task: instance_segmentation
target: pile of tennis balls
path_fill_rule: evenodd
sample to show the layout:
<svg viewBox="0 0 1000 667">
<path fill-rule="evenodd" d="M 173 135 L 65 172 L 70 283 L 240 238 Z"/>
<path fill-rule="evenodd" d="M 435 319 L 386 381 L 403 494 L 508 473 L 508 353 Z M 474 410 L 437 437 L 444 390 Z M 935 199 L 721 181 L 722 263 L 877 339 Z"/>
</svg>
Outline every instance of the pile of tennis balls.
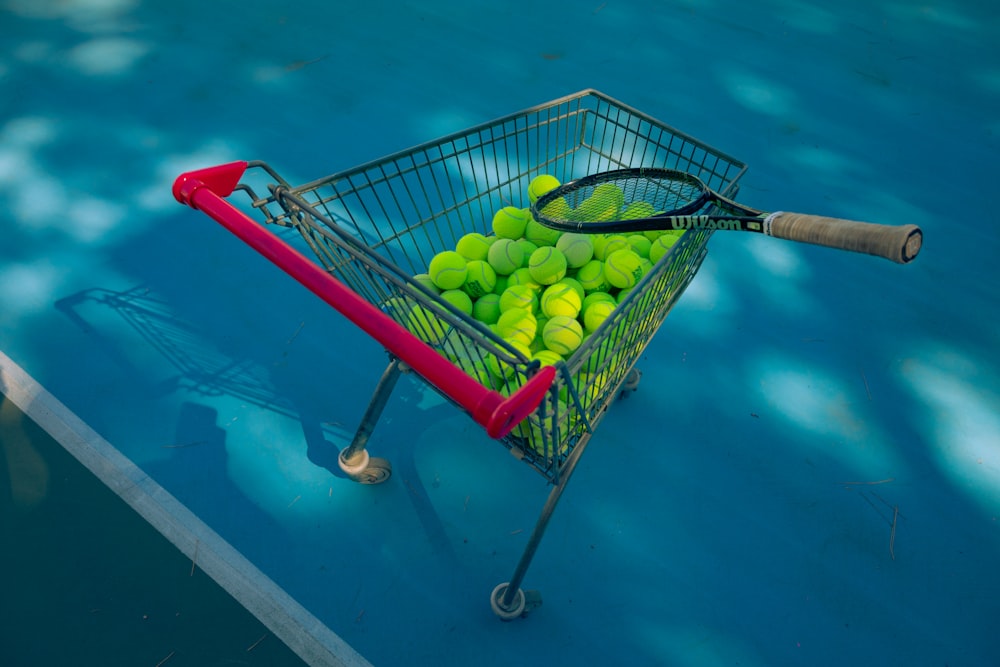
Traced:
<svg viewBox="0 0 1000 667">
<path fill-rule="evenodd" d="M 426 273 L 417 275 L 414 279 L 466 314 L 485 324 L 528 358 L 549 366 L 570 357 L 612 313 L 624 297 L 681 236 L 682 231 L 655 231 L 630 234 L 597 234 L 563 233 L 546 227 L 533 219 L 529 209 L 506 205 L 495 212 L 491 222 L 492 234 L 468 233 L 457 240 L 454 249 L 440 252 L 431 259 Z M 622 192 L 596 192 L 574 210 L 563 200 L 568 216 L 591 217 L 598 202 L 603 212 L 613 200 L 618 207 L 625 206 Z M 465 369 L 483 382 L 506 389 L 512 368 L 503 369 L 493 359 L 486 370 L 479 365 Z M 414 332 L 435 344 L 444 333 L 425 310 L 410 314 Z M 530 203 L 561 184 L 553 175 L 543 174 L 530 181 L 527 193 Z M 653 211 L 631 211 L 614 210 L 613 214 L 639 216 Z"/>
</svg>

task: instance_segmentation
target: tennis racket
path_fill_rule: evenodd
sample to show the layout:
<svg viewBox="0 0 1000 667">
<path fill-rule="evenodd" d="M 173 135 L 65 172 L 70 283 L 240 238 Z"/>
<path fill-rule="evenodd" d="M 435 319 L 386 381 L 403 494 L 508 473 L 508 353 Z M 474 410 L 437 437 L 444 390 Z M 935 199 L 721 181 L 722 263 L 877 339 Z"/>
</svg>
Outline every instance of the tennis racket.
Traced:
<svg viewBox="0 0 1000 667">
<path fill-rule="evenodd" d="M 922 245 L 922 232 L 915 224 L 893 226 L 788 212 L 763 212 L 737 203 L 713 191 L 697 176 L 671 169 L 646 167 L 621 169 L 591 175 L 565 184 L 541 196 L 530 209 L 535 219 L 544 226 L 566 232 L 605 233 L 699 229 L 757 232 L 774 237 L 874 255 L 900 263 L 908 263 L 916 257 Z M 720 212 L 708 214 L 703 212 L 712 204 Z"/>
</svg>

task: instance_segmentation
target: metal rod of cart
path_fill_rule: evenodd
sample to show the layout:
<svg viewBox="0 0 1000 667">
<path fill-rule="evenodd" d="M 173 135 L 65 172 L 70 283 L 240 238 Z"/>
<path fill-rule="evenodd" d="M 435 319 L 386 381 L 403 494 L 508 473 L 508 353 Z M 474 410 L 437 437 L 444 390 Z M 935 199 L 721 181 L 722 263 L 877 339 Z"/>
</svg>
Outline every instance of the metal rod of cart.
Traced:
<svg viewBox="0 0 1000 667">
<path fill-rule="evenodd" d="M 511 579 L 496 586 L 490 599 L 493 611 L 505 621 L 520 617 L 541 602 L 538 592 L 522 590 L 522 584 L 554 510 L 596 428 L 615 398 L 636 388 L 640 376 L 634 364 L 702 264 L 711 230 L 688 230 L 632 289 L 617 294 L 617 306 L 573 353 L 546 366 L 417 280 L 437 253 L 454 248 L 458 239 L 472 231 L 490 236 L 492 215 L 504 206 L 527 207 L 526 191 L 532 178 L 547 173 L 564 182 L 593 173 L 626 167 L 664 167 L 693 173 L 722 195 L 734 197 L 745 164 L 595 90 L 586 90 L 300 185 L 290 184 L 264 162 L 234 162 L 181 174 L 173 186 L 177 200 L 209 215 L 316 294 L 384 346 L 390 359 L 351 443 L 339 453 L 340 467 L 355 481 L 372 484 L 386 481 L 392 473 L 388 460 L 368 455 L 369 439 L 401 373 L 412 372 L 469 415 L 503 446 L 544 478 L 552 488 Z"/>
</svg>

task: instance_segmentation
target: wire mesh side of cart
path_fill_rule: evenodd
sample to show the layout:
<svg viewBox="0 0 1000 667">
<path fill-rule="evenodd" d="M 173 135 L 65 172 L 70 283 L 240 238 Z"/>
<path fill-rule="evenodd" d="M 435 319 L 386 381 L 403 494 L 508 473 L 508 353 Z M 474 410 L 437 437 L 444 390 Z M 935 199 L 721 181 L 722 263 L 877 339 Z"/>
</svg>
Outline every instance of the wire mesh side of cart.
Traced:
<svg viewBox="0 0 1000 667">
<path fill-rule="evenodd" d="M 270 173 L 270 197 L 258 198 L 250 188 L 254 208 L 261 210 L 267 222 L 294 228 L 321 266 L 485 385 L 507 394 L 527 380 L 539 365 L 492 331 L 422 285 L 413 276 L 425 273 L 434 254 L 455 248 L 457 240 L 471 231 L 489 235 L 494 212 L 504 206 L 528 207 L 527 190 L 531 178 L 547 172 L 563 182 L 613 168 L 646 166 L 667 167 L 695 174 L 720 193 L 732 195 L 746 165 L 597 91 L 583 91 L 300 186 L 291 186 L 263 164 L 254 163 Z M 557 481 L 561 467 L 582 435 L 596 426 L 624 378 L 697 270 L 705 254 L 710 231 L 688 231 L 621 301 L 613 313 L 566 361 L 557 364 L 556 382 L 535 413 L 500 441 L 549 479 Z"/>
</svg>

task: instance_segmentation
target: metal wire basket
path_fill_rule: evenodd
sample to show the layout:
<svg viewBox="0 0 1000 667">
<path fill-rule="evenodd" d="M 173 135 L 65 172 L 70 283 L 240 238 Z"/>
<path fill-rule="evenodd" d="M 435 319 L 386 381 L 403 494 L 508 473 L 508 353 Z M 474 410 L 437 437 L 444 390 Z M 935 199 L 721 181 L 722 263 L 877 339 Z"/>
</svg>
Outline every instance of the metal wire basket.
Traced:
<svg viewBox="0 0 1000 667">
<path fill-rule="evenodd" d="M 569 357 L 546 367 L 414 278 L 426 272 L 433 255 L 454 248 L 459 238 L 474 231 L 489 236 L 494 213 L 504 206 L 527 207 L 527 185 L 538 175 L 549 174 L 564 182 L 598 172 L 625 167 L 664 167 L 692 173 L 722 194 L 733 198 L 745 164 L 597 91 L 586 90 L 300 185 L 289 184 L 264 162 L 237 162 L 181 175 L 173 188 L 178 200 L 208 213 L 335 307 L 387 347 L 391 359 L 352 443 L 340 454 L 341 467 L 359 481 L 383 482 L 392 471 L 387 462 L 367 456 L 366 444 L 400 372 L 412 369 L 444 396 L 473 416 L 487 431 L 554 486 L 513 580 L 498 587 L 492 598 L 495 613 L 506 619 L 521 615 L 533 602 L 518 587 L 567 479 L 613 398 L 637 387 L 636 361 L 702 263 L 711 230 L 689 231 L 627 293 L 619 294 L 616 309 Z M 226 199 L 235 189 L 247 193 L 246 214 Z M 261 230 L 266 226 L 286 228 L 275 234 Z"/>
</svg>

